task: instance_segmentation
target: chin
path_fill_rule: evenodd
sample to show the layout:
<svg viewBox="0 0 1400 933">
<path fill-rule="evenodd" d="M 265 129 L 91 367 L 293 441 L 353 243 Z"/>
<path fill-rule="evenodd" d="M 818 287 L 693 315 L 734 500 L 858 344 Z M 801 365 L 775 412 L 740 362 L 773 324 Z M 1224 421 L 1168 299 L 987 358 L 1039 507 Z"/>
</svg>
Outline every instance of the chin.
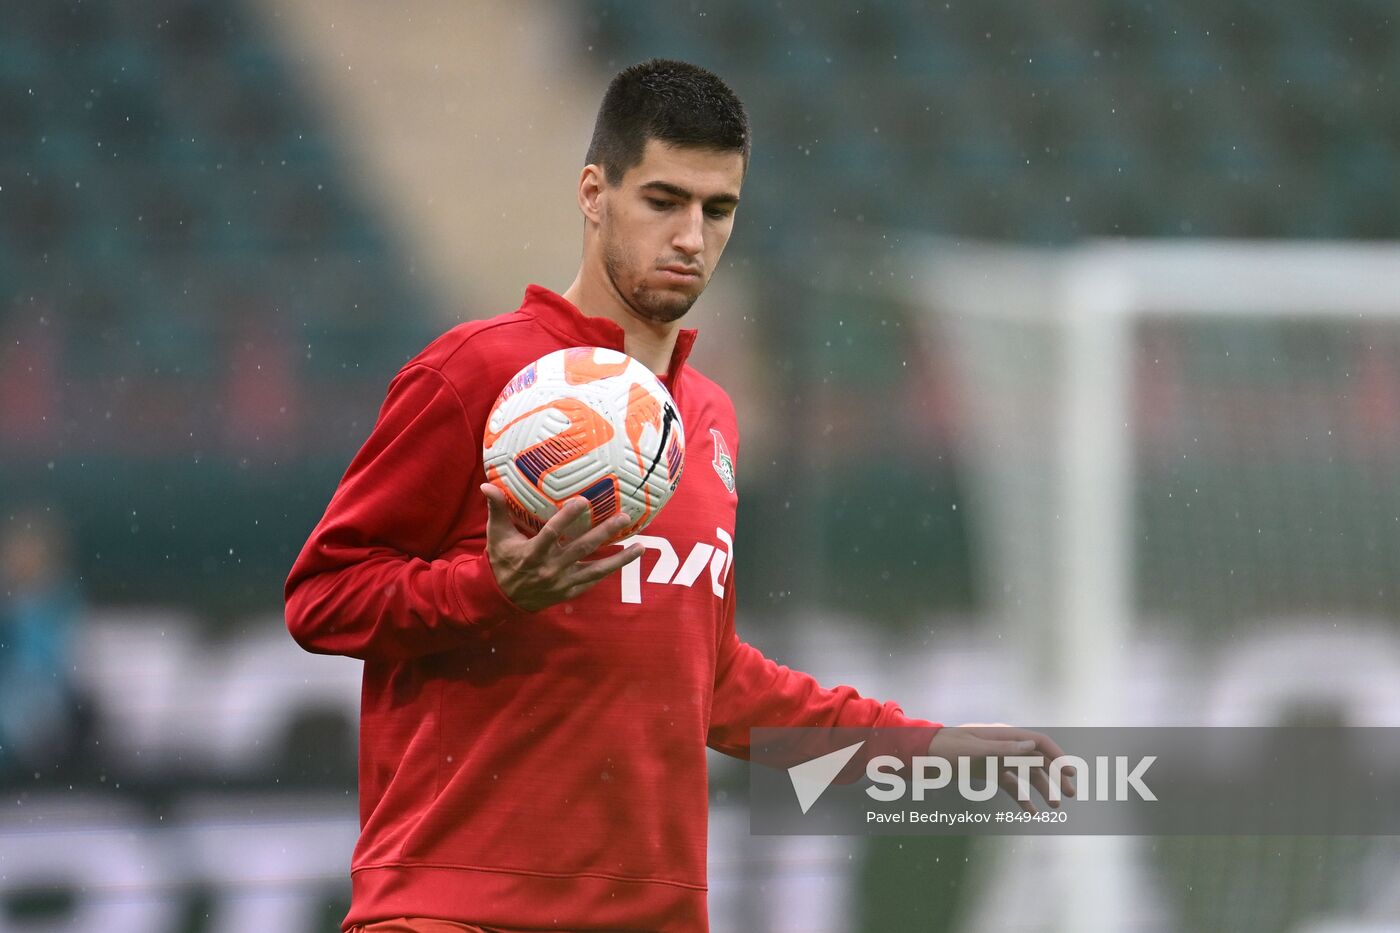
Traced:
<svg viewBox="0 0 1400 933">
<path fill-rule="evenodd" d="M 689 295 L 672 292 L 661 292 L 649 290 L 640 290 L 634 295 L 633 308 L 638 314 L 648 320 L 660 323 L 670 323 L 680 319 L 688 312 L 698 298 L 699 294 Z"/>
</svg>

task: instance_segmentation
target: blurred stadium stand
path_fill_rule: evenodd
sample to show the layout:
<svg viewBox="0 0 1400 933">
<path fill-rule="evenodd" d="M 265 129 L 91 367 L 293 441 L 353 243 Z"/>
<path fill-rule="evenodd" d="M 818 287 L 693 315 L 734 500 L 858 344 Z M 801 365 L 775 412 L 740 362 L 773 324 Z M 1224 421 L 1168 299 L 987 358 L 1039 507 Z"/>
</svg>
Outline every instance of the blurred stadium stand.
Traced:
<svg viewBox="0 0 1400 933">
<path fill-rule="evenodd" d="M 722 71 L 750 103 L 757 142 L 736 248 L 759 263 L 757 304 L 780 309 L 761 320 L 780 398 L 805 399 L 788 420 L 786 445 L 829 467 L 806 493 L 836 523 L 818 560 L 785 556 L 761 537 L 787 509 L 789 478 L 751 469 L 743 553 L 771 555 L 774 594 L 825 587 L 828 600 L 905 616 L 934 604 L 967 609 L 972 601 L 956 473 L 941 456 L 957 434 L 938 387 L 944 362 L 930 345 L 910 355 L 908 312 L 894 305 L 878 318 L 821 294 L 816 274 L 850 226 L 1057 243 L 1088 235 L 1383 236 L 1399 234 L 1394 107 L 1396 29 L 1376 2 L 1294 6 L 1077 2 L 1048 11 L 1013 3 L 876 3 L 791 10 L 781 4 L 715 3 L 684 12 L 628 0 L 587 0 L 572 10 L 577 68 L 602 81 L 616 66 L 657 53 L 692 58 Z M 259 609 L 375 412 L 389 373 L 436 331 L 441 314 L 366 204 L 340 145 L 261 17 L 237 2 L 21 3 L 0 43 L 0 282 L 5 283 L 0 418 L 8 437 L 0 474 L 16 495 L 71 501 L 86 548 L 81 569 L 97 601 L 167 600 L 196 577 L 228 614 Z M 910 499 L 927 501 L 922 569 L 885 552 L 841 549 L 869 517 Z M 892 387 L 908 400 L 881 435 L 904 456 L 879 483 L 849 481 L 864 465 L 843 454 L 842 422 L 880 409 Z M 891 576 L 874 592 L 844 585 L 869 573 L 830 571 L 846 560 Z M 925 375 L 912 390 L 897 374 L 913 366 Z"/>
<path fill-rule="evenodd" d="M 697 60 L 725 74 L 748 103 L 755 130 L 754 164 L 744 210 L 783 220 L 784 235 L 754 237 L 771 249 L 838 221 L 964 236 L 1050 243 L 1088 236 L 1393 237 L 1400 233 L 1396 160 L 1400 129 L 1394 120 L 1397 32 L 1392 5 L 1368 0 L 1324 4 L 1160 3 L 1083 0 L 1046 6 L 999 0 L 988 2 L 897 0 L 809 6 L 717 0 L 686 11 L 636 0 L 588 0 L 579 26 L 610 67 L 657 54 Z"/>
<path fill-rule="evenodd" d="M 7 441 L 0 467 L 8 498 L 67 502 L 85 546 L 78 555 L 89 592 L 97 601 L 170 600 L 199 580 L 217 604 L 266 607 L 273 586 L 371 420 L 393 369 L 432 335 L 425 298 L 345 175 L 344 158 L 258 20 L 239 3 L 170 1 L 85 3 L 24 3 L 8 8 L 0 50 L 0 278 L 3 287 L 0 417 Z"/>
</svg>

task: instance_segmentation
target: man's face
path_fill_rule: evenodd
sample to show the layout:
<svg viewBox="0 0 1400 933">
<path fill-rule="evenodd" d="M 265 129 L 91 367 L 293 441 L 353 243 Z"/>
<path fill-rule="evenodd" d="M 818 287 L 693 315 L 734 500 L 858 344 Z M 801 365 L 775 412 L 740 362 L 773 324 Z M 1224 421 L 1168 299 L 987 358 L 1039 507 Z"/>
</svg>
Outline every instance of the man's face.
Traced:
<svg viewBox="0 0 1400 933">
<path fill-rule="evenodd" d="M 607 275 L 626 305 L 640 318 L 657 323 L 669 323 L 683 317 L 704 290 L 730 237 L 744 171 L 741 153 L 670 145 L 648 139 L 641 162 L 627 171 L 618 185 L 608 185 L 600 204 L 600 235 Z"/>
</svg>

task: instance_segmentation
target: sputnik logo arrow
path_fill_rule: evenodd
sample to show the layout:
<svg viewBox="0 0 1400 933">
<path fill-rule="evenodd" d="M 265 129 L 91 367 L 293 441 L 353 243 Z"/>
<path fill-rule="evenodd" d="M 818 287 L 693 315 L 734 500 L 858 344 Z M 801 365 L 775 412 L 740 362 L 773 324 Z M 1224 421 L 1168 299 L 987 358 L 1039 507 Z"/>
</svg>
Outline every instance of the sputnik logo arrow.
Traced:
<svg viewBox="0 0 1400 933">
<path fill-rule="evenodd" d="M 807 813 L 865 742 L 865 740 L 791 767 L 788 772 L 803 814 Z"/>
</svg>

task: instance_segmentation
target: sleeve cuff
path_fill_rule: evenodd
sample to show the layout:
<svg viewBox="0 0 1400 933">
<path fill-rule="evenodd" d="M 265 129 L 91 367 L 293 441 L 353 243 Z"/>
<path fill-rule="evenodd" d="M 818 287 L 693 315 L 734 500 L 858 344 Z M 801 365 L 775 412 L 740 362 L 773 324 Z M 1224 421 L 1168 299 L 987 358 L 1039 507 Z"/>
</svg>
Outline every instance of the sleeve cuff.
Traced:
<svg viewBox="0 0 1400 933">
<path fill-rule="evenodd" d="M 896 749 L 894 753 L 903 760 L 908 761 L 914 757 L 928 755 L 930 744 L 944 723 L 908 717 L 899 707 L 892 704 L 886 704 L 875 724 L 878 729 L 895 728 L 900 730 L 894 742 Z"/>
<path fill-rule="evenodd" d="M 457 559 L 452 566 L 452 590 L 462 621 L 472 629 L 490 628 L 507 621 L 526 616 L 530 613 L 513 603 L 500 588 L 486 554 L 466 555 Z"/>
</svg>

